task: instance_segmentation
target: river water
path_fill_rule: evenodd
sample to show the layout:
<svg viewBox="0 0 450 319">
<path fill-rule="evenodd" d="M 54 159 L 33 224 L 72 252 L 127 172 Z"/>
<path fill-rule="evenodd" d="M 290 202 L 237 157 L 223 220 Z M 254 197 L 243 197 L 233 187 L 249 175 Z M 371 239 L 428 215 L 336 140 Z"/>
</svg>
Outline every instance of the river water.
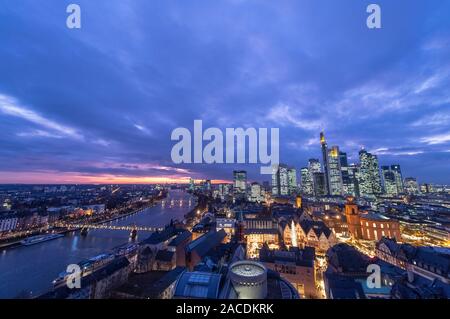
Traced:
<svg viewBox="0 0 450 319">
<path fill-rule="evenodd" d="M 0 251 L 0 298 L 13 298 L 25 293 L 34 296 L 41 294 L 52 287 L 52 281 L 70 264 L 77 263 L 86 258 L 92 257 L 130 241 L 129 236 L 129 231 L 99 229 L 97 230 L 89 230 L 87 236 L 80 236 L 79 232 L 67 233 L 65 237 L 27 247 L 19 247 Z M 193 197 L 181 190 L 171 190 L 164 201 L 139 213 L 110 222 L 111 225 L 122 226 L 132 225 L 161 227 L 169 223 L 172 218 L 182 220 L 184 215 L 196 205 Z M 140 231 L 136 240 L 140 241 L 149 236 L 149 232 Z M 173 199 L 173 205 L 170 204 Z M 182 205 L 179 204 L 182 199 Z"/>
</svg>

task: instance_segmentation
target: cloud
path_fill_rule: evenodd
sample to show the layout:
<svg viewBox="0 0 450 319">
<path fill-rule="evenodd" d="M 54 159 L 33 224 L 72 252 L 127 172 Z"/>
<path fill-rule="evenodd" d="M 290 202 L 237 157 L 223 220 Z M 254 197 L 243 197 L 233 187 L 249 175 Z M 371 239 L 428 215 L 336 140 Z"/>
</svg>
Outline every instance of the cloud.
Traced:
<svg viewBox="0 0 450 319">
<path fill-rule="evenodd" d="M 450 132 L 448 133 L 447 133 L 435 135 L 424 137 L 419 140 L 423 143 L 425 143 L 431 145 L 444 144 L 448 142 L 450 142 Z"/>
<path fill-rule="evenodd" d="M 437 113 L 425 116 L 418 120 L 414 121 L 411 125 L 413 127 L 428 127 L 432 126 L 439 127 L 445 127 L 449 125 L 450 125 L 450 112 L 437 112 Z"/>
<path fill-rule="evenodd" d="M 31 131 L 25 132 L 21 132 L 17 133 L 17 136 L 22 137 L 37 137 L 54 138 L 59 139 L 64 137 L 61 135 L 51 133 L 47 131 L 41 130 L 33 130 Z"/>
<path fill-rule="evenodd" d="M 369 151 L 372 153 L 377 155 L 381 155 L 402 156 L 412 156 L 419 155 L 425 153 L 425 151 L 416 149 L 398 148 L 392 148 L 382 147 Z"/>
<path fill-rule="evenodd" d="M 281 126 L 289 125 L 306 130 L 311 131 L 315 131 L 319 130 L 324 126 L 321 122 L 317 120 L 307 119 L 302 117 L 301 112 L 293 108 L 288 105 L 281 103 L 270 109 L 266 118 L 266 119 L 276 123 Z"/>
<path fill-rule="evenodd" d="M 151 135 L 151 131 L 146 127 L 138 124 L 134 124 L 134 127 L 141 132 L 147 135 Z"/>
<path fill-rule="evenodd" d="M 17 117 L 52 130 L 62 135 L 73 138 L 77 139 L 81 139 L 84 137 L 74 129 L 70 127 L 62 125 L 54 121 L 48 119 L 42 116 L 31 110 L 19 105 L 16 100 L 10 97 L 0 94 L 0 111 L 7 115 Z M 48 137 L 53 134 L 47 133 L 42 134 L 44 131 L 38 129 L 39 136 L 43 136 L 48 135 Z"/>
<path fill-rule="evenodd" d="M 434 37 L 426 42 L 423 46 L 422 49 L 426 51 L 430 51 L 441 50 L 446 49 L 450 47 L 450 39 L 447 35 L 447 37 L 437 36 L 438 37 Z"/>
<path fill-rule="evenodd" d="M 414 91 L 415 94 L 419 94 L 431 89 L 438 87 L 443 81 L 448 76 L 447 72 L 441 72 L 439 73 L 433 74 L 433 75 L 423 80 L 417 87 Z"/>
<path fill-rule="evenodd" d="M 402 73 L 394 69 L 388 70 L 380 76 L 360 85 L 357 85 L 344 92 L 341 97 L 334 101 L 330 101 L 328 104 L 330 108 L 334 108 L 339 116 L 344 117 L 352 116 L 352 119 L 356 118 L 365 119 L 370 118 L 374 119 L 390 113 L 405 113 L 418 108 L 428 108 L 432 106 L 441 106 L 450 103 L 450 92 L 448 88 L 449 83 L 450 67 L 445 66 L 441 66 L 431 75 L 422 75 L 423 70 L 412 77 L 406 75 L 402 75 L 407 79 L 396 80 Z M 423 69 L 429 69 L 430 65 L 424 65 Z M 433 94 L 429 92 L 434 90 L 438 91 Z"/>
</svg>

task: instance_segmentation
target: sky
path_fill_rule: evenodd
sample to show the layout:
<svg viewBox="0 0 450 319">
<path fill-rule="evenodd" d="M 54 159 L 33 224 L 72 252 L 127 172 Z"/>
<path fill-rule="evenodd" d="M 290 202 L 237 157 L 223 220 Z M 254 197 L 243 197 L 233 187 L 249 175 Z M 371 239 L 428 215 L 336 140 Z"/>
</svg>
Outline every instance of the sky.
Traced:
<svg viewBox="0 0 450 319">
<path fill-rule="evenodd" d="M 348 154 L 350 162 L 358 162 L 358 151 L 363 147 L 379 156 L 380 165 L 401 164 L 404 177 L 417 177 L 419 182 L 450 183 L 450 1 L 390 0 L 286 0 L 272 1 L 250 0 L 39 0 L 2 1 L 0 11 L 0 183 L 152 183 L 196 179 L 231 180 L 233 169 L 247 169 L 250 180 L 269 180 L 271 176 L 259 175 L 260 165 L 174 164 L 170 156 L 172 147 L 171 132 L 178 127 L 193 129 L 194 120 L 202 119 L 204 127 L 280 128 L 280 161 L 299 169 L 307 164 L 308 158 L 320 158 L 319 132 L 324 129 L 329 145 L 337 145 Z M 80 4 L 82 29 L 66 28 L 66 6 L 71 3 Z M 366 8 L 372 2 L 381 6 L 382 29 L 368 29 Z"/>
</svg>

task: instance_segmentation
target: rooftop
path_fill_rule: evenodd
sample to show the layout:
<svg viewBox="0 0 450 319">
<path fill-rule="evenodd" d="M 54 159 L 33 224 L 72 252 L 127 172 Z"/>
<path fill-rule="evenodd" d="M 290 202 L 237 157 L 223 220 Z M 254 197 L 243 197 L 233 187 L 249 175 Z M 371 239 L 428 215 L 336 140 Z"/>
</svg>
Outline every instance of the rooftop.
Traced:
<svg viewBox="0 0 450 319">
<path fill-rule="evenodd" d="M 219 292 L 219 288 L 222 276 L 222 275 L 214 273 L 206 272 L 184 272 L 178 280 L 176 285 L 174 297 L 177 298 L 198 298 L 217 299 Z"/>
</svg>

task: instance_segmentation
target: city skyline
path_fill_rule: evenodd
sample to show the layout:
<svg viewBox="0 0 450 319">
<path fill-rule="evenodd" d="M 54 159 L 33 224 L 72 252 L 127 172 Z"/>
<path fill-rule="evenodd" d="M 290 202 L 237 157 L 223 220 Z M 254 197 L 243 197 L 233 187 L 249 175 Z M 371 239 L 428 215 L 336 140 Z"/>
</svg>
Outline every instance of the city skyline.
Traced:
<svg viewBox="0 0 450 319">
<path fill-rule="evenodd" d="M 450 160 L 450 21 L 441 13 L 450 10 L 449 3 L 400 2 L 378 1 L 383 9 L 383 29 L 370 31 L 365 25 L 367 1 L 348 2 L 343 6 L 331 1 L 289 1 L 263 4 L 252 1 L 229 1 L 167 4 L 145 3 L 137 1 L 110 1 L 102 3 L 80 0 L 83 23 L 81 30 L 66 29 L 66 3 L 54 5 L 25 0 L 18 4 L 6 3 L 2 8 L 0 62 L 0 183 L 27 184 L 115 184 L 188 182 L 191 176 L 196 180 L 211 179 L 215 182 L 230 182 L 232 170 L 246 170 L 250 180 L 261 181 L 271 179 L 258 173 L 259 165 L 174 165 L 170 159 L 170 132 L 177 127 L 190 127 L 194 119 L 202 119 L 207 127 L 280 127 L 280 161 L 296 168 L 298 175 L 310 158 L 322 158 L 317 134 L 324 129 L 329 147 L 337 145 L 348 154 L 349 163 L 359 162 L 358 153 L 361 147 L 378 156 L 379 166 L 400 164 L 404 177 L 416 177 L 420 183 L 450 184 L 448 164 Z"/>
<path fill-rule="evenodd" d="M 384 189 L 393 187 L 398 188 L 394 193 L 403 193 L 403 183 L 409 180 L 413 180 L 423 185 L 429 185 L 430 183 L 419 181 L 415 176 L 402 174 L 401 169 L 399 164 L 380 165 L 378 156 L 369 152 L 363 148 L 360 148 L 358 161 L 349 162 L 347 152 L 342 152 L 336 144 L 328 148 L 325 136 L 323 130 L 320 134 L 320 143 L 322 150 L 322 161 L 317 158 L 311 158 L 307 161 L 308 166 L 304 166 L 299 168 L 283 163 L 273 166 L 273 172 L 270 178 L 260 179 L 251 178 L 247 181 L 247 170 L 233 170 L 233 175 L 242 172 L 245 176 L 245 184 L 260 183 L 269 183 L 268 179 L 271 179 L 272 186 L 279 189 L 273 193 L 280 195 L 288 195 L 293 187 L 308 185 L 313 181 L 312 173 L 317 173 L 324 174 L 324 194 L 335 195 L 339 195 L 346 194 L 346 189 L 351 184 L 357 183 L 354 174 L 360 170 L 363 157 L 375 158 L 374 166 L 373 168 L 378 176 L 378 181 L 374 182 L 381 188 L 375 193 L 392 193 L 392 190 Z M 77 183 L 73 182 L 65 183 L 58 182 L 54 183 L 5 183 L 0 185 L 16 184 L 19 185 L 77 185 L 90 184 L 95 185 L 122 184 L 126 185 L 139 184 L 145 185 L 170 184 L 200 184 L 208 180 L 211 184 L 235 184 L 235 177 L 232 179 L 222 180 L 212 179 L 207 177 L 195 179 L 190 176 L 181 178 L 167 178 L 163 177 L 143 178 L 137 177 L 136 184 L 131 181 L 133 180 L 118 178 L 111 182 L 96 182 Z M 334 177 L 339 176 L 340 180 L 334 187 L 334 191 L 329 189 L 328 183 L 333 183 L 328 181 L 329 168 L 327 169 L 330 156 L 335 158 Z M 385 170 L 392 171 L 398 171 L 398 174 L 393 173 L 394 185 L 386 185 L 386 181 Z M 281 187 L 280 191 L 280 169 L 284 170 Z M 308 171 L 310 176 L 303 176 L 303 170 Z M 355 170 L 351 175 L 347 170 Z"/>
</svg>

